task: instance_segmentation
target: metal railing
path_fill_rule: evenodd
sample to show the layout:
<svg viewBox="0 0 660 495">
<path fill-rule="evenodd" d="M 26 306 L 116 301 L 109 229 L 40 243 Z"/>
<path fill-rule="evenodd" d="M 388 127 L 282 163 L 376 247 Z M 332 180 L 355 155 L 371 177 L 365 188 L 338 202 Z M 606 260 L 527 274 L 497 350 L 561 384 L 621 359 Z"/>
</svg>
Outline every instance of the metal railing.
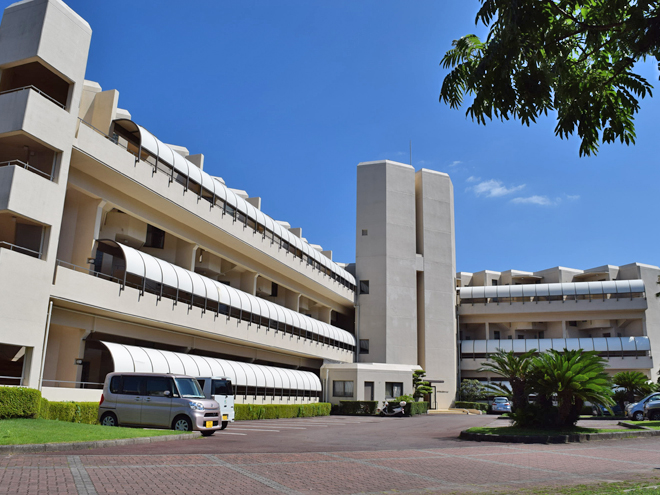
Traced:
<svg viewBox="0 0 660 495">
<path fill-rule="evenodd" d="M 55 385 L 48 385 L 50 386 L 66 388 L 97 389 L 102 389 L 104 383 L 93 382 L 75 381 L 55 380 L 43 379 L 42 382 L 45 386 L 46 382 L 54 384 Z M 68 387 L 60 384 L 73 384 L 75 387 Z"/>
<path fill-rule="evenodd" d="M 22 386 L 23 382 L 23 377 L 21 376 L 0 376 L 0 381 L 6 380 L 10 380 L 18 382 L 18 385 L 14 385 L 17 386 Z"/>
<path fill-rule="evenodd" d="M 43 253 L 31 249 L 15 245 L 4 241 L 0 241 L 0 248 L 4 248 L 7 249 L 31 256 L 36 258 L 41 259 Z"/>
<path fill-rule="evenodd" d="M 46 178 L 51 181 L 53 180 L 53 173 L 49 174 L 38 169 L 20 160 L 14 159 L 16 160 L 12 160 L 0 162 L 0 167 L 9 166 L 15 166 L 20 167 L 42 176 Z"/>
<path fill-rule="evenodd" d="M 119 142 L 117 135 L 111 136 L 102 131 L 94 126 L 88 122 L 79 117 L 79 121 L 87 127 L 91 129 L 97 133 L 110 141 L 114 144 L 122 148 L 130 153 L 137 158 L 137 155 L 126 146 Z"/>
<path fill-rule="evenodd" d="M 75 271 L 85 273 L 92 276 L 106 280 L 121 284 L 122 285 L 124 284 L 124 280 L 110 275 L 77 265 L 64 261 L 60 260 L 56 260 L 56 265 L 71 269 Z M 142 287 L 134 287 L 140 289 Z M 130 286 L 133 284 L 126 284 Z"/>
<path fill-rule="evenodd" d="M 32 90 L 36 92 L 61 108 L 66 110 L 66 106 L 47 94 L 36 87 L 32 85 L 28 85 L 30 86 L 25 86 L 4 91 L 0 93 L 2 95 L 21 91 L 26 90 Z"/>
</svg>

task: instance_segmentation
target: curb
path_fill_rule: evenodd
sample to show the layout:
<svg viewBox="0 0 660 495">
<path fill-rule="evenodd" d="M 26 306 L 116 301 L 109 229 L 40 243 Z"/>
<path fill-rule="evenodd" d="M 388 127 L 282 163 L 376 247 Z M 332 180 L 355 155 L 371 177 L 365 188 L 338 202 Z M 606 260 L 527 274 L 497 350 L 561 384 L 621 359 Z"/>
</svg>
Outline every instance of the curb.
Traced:
<svg viewBox="0 0 660 495">
<path fill-rule="evenodd" d="M 660 430 L 634 430 L 619 432 L 591 433 L 585 434 L 555 435 L 532 435 L 528 436 L 518 435 L 500 435 L 477 433 L 470 433 L 464 430 L 459 434 L 459 439 L 470 441 L 485 442 L 519 443 L 536 444 L 558 444 L 601 440 L 622 439 L 645 437 L 651 437 L 660 436 Z"/>
<path fill-rule="evenodd" d="M 163 442 L 188 440 L 200 437 L 201 432 L 193 432 L 186 434 L 178 434 L 148 437 L 108 440 L 85 442 L 63 443 L 6 445 L 0 446 L 0 455 L 36 453 L 47 452 L 77 450 L 135 445 Z"/>
</svg>

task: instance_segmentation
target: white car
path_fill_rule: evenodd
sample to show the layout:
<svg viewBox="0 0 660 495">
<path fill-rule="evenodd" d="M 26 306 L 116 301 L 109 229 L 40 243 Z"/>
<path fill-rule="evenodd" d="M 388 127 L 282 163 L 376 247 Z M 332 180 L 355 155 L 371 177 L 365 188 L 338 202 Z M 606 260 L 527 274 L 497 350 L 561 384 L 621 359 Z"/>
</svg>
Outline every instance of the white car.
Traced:
<svg viewBox="0 0 660 495">
<path fill-rule="evenodd" d="M 625 416 L 629 419 L 636 421 L 642 421 L 644 418 L 644 406 L 649 402 L 656 400 L 660 400 L 660 392 L 656 392 L 640 400 L 639 402 L 626 405 Z"/>
</svg>

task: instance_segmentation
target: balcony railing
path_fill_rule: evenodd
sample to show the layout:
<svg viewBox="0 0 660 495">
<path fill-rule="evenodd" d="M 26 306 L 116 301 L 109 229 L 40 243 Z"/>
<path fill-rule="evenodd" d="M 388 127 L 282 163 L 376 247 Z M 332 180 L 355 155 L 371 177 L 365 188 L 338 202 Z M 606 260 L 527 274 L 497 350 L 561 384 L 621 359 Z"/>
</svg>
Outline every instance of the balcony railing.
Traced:
<svg viewBox="0 0 660 495">
<path fill-rule="evenodd" d="M 58 106 L 63 109 L 66 109 L 66 106 L 34 86 L 30 85 L 29 86 L 25 86 L 4 91 L 0 93 L 2 95 L 21 91 L 28 90 L 32 90 L 36 92 Z"/>
<path fill-rule="evenodd" d="M 20 160 L 12 160 L 0 162 L 0 167 L 9 166 L 14 166 L 18 167 L 23 168 L 39 175 L 51 181 L 53 180 L 53 173 L 49 174 L 38 169 Z"/>
<path fill-rule="evenodd" d="M 31 256 L 36 258 L 41 259 L 42 255 L 41 251 L 36 251 L 31 249 L 15 245 L 4 241 L 0 241 L 0 248 L 8 249 L 14 251 Z"/>
<path fill-rule="evenodd" d="M 95 382 L 71 381 L 59 380 L 55 380 L 43 379 L 42 382 L 44 386 L 54 387 L 71 388 L 94 389 L 102 389 L 104 384 Z"/>
</svg>

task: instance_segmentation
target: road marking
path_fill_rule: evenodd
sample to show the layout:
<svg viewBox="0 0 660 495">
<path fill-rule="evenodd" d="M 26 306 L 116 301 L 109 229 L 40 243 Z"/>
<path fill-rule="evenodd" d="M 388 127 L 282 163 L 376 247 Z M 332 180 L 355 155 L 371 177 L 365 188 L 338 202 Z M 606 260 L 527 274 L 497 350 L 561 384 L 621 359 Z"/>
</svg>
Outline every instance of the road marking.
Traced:
<svg viewBox="0 0 660 495">
<path fill-rule="evenodd" d="M 279 432 L 280 430 L 265 429 L 247 428 L 249 429 L 241 428 L 232 428 L 232 430 L 239 430 L 254 431 L 273 432 Z"/>
<path fill-rule="evenodd" d="M 74 481 L 78 495 L 97 495 L 94 485 L 89 476 L 79 456 L 67 456 L 70 471 Z"/>
<path fill-rule="evenodd" d="M 236 465 L 233 465 L 211 454 L 205 454 L 204 456 L 208 459 L 217 464 L 225 467 L 263 484 L 277 491 L 292 495 L 298 495 L 298 492 L 275 481 L 242 468 Z"/>
<path fill-rule="evenodd" d="M 293 429 L 304 430 L 308 428 L 300 427 L 283 426 L 277 425 L 254 425 L 256 426 L 248 425 L 241 425 L 240 428 L 251 428 L 249 429 L 258 428 L 264 426 L 268 427 L 269 426 L 273 426 L 278 428 L 287 429 Z"/>
<path fill-rule="evenodd" d="M 242 435 L 244 436 L 248 434 L 244 433 L 235 433 L 223 431 L 217 433 L 225 435 Z"/>
</svg>

